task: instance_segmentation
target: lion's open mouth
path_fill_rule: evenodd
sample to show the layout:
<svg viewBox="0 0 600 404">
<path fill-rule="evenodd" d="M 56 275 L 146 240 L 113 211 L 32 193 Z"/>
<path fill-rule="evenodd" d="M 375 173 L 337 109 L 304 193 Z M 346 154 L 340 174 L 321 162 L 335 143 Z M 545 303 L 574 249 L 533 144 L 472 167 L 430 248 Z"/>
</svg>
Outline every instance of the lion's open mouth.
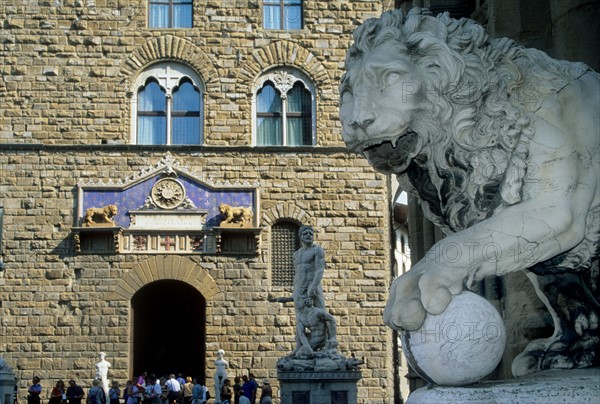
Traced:
<svg viewBox="0 0 600 404">
<path fill-rule="evenodd" d="M 400 135 L 388 138 L 384 138 L 374 139 L 368 142 L 363 142 L 360 149 L 371 165 L 378 171 L 390 174 L 399 174 L 405 171 L 413 158 L 418 151 L 419 147 L 418 133 L 408 129 Z"/>
<path fill-rule="evenodd" d="M 370 139 L 362 143 L 359 147 L 363 153 L 377 148 L 381 146 L 385 143 L 389 143 L 393 149 L 396 149 L 402 138 L 406 137 L 410 138 L 417 134 L 410 129 L 407 129 L 399 135 L 396 135 L 382 138 Z"/>
</svg>

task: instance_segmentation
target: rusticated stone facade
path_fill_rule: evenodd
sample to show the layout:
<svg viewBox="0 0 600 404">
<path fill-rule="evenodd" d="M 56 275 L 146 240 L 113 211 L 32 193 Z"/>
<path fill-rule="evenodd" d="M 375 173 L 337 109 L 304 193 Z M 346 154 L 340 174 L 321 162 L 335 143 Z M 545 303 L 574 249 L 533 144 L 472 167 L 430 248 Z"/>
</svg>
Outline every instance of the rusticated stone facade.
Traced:
<svg viewBox="0 0 600 404">
<path fill-rule="evenodd" d="M 57 379 L 76 379 L 85 387 L 90 387 L 98 352 L 104 351 L 112 365 L 108 378 L 122 383 L 132 376 L 133 334 L 132 300 L 141 289 L 160 280 L 172 280 L 189 286 L 204 299 L 203 333 L 207 384 L 211 387 L 216 349 L 225 349 L 231 376 L 252 371 L 260 378 L 269 377 L 277 392 L 275 362 L 291 351 L 294 343 L 293 307 L 271 302 L 269 298 L 290 294 L 291 288 L 271 287 L 271 227 L 281 219 L 313 225 L 317 240 L 326 250 L 327 269 L 323 283 L 327 306 L 338 322 L 338 339 L 342 353 L 365 357 L 358 395 L 360 403 L 390 402 L 393 396 L 392 337 L 380 320 L 390 280 L 388 179 L 373 172 L 364 159 L 345 152 L 338 119 L 338 81 L 353 29 L 367 18 L 381 13 L 381 1 L 304 1 L 304 29 L 297 31 L 269 31 L 261 28 L 262 1 L 232 0 L 194 2 L 193 29 L 147 29 L 146 1 L 6 0 L 0 4 L 0 175 L 0 206 L 4 211 L 1 250 L 5 269 L 0 272 L 0 352 L 19 377 L 20 400 L 25 400 L 25 388 L 35 374 L 42 378 L 44 401 Z M 119 181 L 155 166 L 169 152 L 173 159 L 201 174 L 209 183 L 255 183 L 260 194 L 256 220 L 259 247 L 257 254 L 233 255 L 214 253 L 165 254 L 76 254 L 72 228 L 78 226 L 78 182 Z M 204 81 L 204 144 L 199 146 L 144 146 L 131 144 L 131 99 L 135 77 L 150 64 L 167 61 L 179 62 L 194 69 Z M 289 66 L 304 71 L 316 87 L 316 146 L 307 147 L 252 147 L 252 82 L 273 66 Z M 157 326 L 169 327 L 168 319 L 160 318 Z M 183 356 L 186 347 L 174 347 Z"/>
</svg>

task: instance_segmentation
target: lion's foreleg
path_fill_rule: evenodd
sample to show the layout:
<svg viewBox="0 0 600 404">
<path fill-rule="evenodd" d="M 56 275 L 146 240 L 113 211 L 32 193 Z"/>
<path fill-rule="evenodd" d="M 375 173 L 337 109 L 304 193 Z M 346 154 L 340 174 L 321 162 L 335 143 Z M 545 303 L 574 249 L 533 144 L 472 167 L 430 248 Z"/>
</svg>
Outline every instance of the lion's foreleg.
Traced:
<svg viewBox="0 0 600 404">
<path fill-rule="evenodd" d="M 401 328 L 411 330 L 418 329 L 422 323 L 426 313 L 438 314 L 444 311 L 454 295 L 460 293 L 469 283 L 480 280 L 489 275 L 501 275 L 530 267 L 571 249 L 582 240 L 585 228 L 585 219 L 571 210 L 587 212 L 587 208 L 579 206 L 563 193 L 559 196 L 534 199 L 512 206 L 484 221 L 441 240 L 409 271 L 396 279 L 392 285 L 389 298 L 384 315 L 385 322 L 393 328 Z"/>
</svg>

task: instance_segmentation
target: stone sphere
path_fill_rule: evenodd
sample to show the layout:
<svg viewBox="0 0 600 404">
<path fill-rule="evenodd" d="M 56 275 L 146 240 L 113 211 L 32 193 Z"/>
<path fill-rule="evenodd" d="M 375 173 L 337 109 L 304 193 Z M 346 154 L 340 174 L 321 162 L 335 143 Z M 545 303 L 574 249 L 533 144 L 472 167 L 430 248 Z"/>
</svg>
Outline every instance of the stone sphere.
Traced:
<svg viewBox="0 0 600 404">
<path fill-rule="evenodd" d="M 418 374 L 425 379 L 438 385 L 453 386 L 465 385 L 475 383 L 492 372 L 501 360 L 506 342 L 506 330 L 501 317 L 492 304 L 479 295 L 466 291 L 453 297 L 451 302 L 445 311 L 438 315 L 428 314 L 421 328 L 416 331 L 404 331 L 401 336 L 403 349 L 409 363 Z"/>
</svg>

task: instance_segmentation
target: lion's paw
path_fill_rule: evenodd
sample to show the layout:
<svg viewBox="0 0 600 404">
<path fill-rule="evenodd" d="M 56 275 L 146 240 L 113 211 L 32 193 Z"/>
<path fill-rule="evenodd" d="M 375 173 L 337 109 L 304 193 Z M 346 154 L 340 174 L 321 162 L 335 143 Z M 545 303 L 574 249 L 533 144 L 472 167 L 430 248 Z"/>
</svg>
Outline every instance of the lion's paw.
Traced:
<svg viewBox="0 0 600 404">
<path fill-rule="evenodd" d="M 596 363 L 599 354 L 597 346 L 598 346 L 599 338 L 595 336 L 590 336 L 575 342 L 564 335 L 560 336 L 535 340 L 530 343 L 523 352 L 518 355 L 513 361 L 511 368 L 514 377 L 518 377 L 540 371 L 552 369 L 561 369 L 584 368 L 592 366 Z"/>
<path fill-rule="evenodd" d="M 384 321 L 390 328 L 411 331 L 418 330 L 423 323 L 427 314 L 441 314 L 450 304 L 453 295 L 457 295 L 463 291 L 464 275 L 456 271 L 450 270 L 446 272 L 436 270 L 432 268 L 425 270 L 421 267 L 412 269 L 394 280 L 390 289 L 390 295 L 384 313 Z"/>
<path fill-rule="evenodd" d="M 388 300 L 383 314 L 384 322 L 392 329 L 399 329 L 412 331 L 419 329 L 423 322 L 427 313 L 421 301 L 421 296 L 418 284 L 420 278 L 420 274 L 412 270 L 396 278 L 392 283 Z"/>
</svg>

